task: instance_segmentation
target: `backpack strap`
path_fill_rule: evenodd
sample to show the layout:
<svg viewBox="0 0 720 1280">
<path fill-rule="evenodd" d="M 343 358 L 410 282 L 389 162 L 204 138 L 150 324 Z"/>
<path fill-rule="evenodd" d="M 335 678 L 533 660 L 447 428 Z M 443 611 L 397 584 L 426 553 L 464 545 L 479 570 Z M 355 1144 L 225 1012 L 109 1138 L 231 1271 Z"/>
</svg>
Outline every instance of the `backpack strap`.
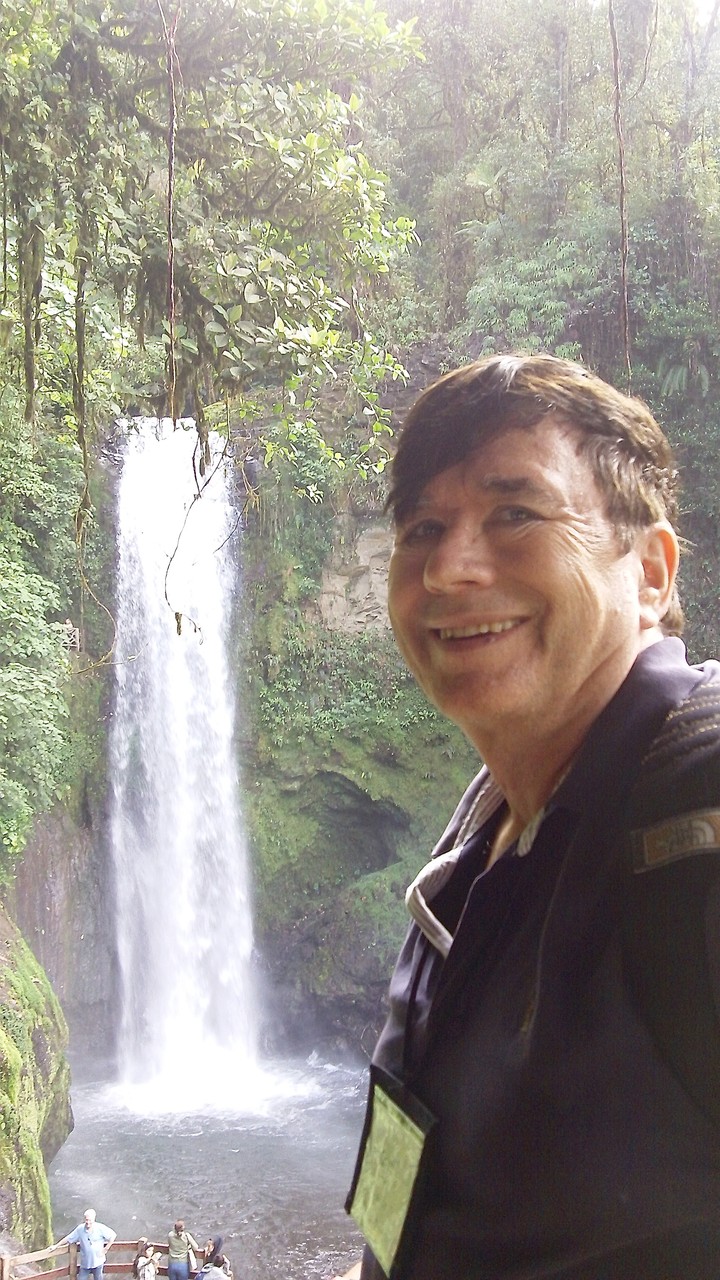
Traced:
<svg viewBox="0 0 720 1280">
<path fill-rule="evenodd" d="M 669 716 L 645 757 L 630 802 L 630 831 L 625 852 L 622 921 L 623 953 L 628 984 L 635 1003 L 660 1052 L 695 1103 L 720 1129 L 720 683 L 701 685 Z"/>
</svg>

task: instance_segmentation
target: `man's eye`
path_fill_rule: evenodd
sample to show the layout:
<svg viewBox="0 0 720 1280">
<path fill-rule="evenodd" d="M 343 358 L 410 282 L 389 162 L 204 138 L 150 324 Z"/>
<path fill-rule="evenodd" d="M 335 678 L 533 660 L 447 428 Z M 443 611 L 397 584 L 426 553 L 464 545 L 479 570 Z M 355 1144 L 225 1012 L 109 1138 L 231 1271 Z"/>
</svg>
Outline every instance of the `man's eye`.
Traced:
<svg viewBox="0 0 720 1280">
<path fill-rule="evenodd" d="M 500 523 L 513 524 L 520 524 L 540 519 L 538 512 L 523 506 L 514 505 L 501 508 L 496 514 L 496 518 Z"/>
<path fill-rule="evenodd" d="M 434 539 L 441 534 L 443 526 L 439 521 L 427 518 L 415 522 L 398 531 L 398 541 L 400 545 L 411 545 Z"/>
</svg>

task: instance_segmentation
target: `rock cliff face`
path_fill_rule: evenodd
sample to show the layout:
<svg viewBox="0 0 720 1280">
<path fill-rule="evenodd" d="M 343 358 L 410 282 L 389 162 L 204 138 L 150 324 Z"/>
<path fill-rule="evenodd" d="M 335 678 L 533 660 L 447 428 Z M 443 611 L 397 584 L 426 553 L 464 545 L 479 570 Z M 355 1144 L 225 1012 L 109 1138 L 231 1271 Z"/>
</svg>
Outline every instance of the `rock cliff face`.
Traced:
<svg viewBox="0 0 720 1280">
<path fill-rule="evenodd" d="M 45 1168 L 70 1133 L 73 1123 L 69 1099 L 69 1070 L 65 1056 L 67 1028 L 59 1005 L 45 974 L 5 911 L 0 909 L 0 1231 L 15 1235 L 30 1250 L 45 1247 L 51 1240 L 50 1198 Z"/>
<path fill-rule="evenodd" d="M 83 1048 L 84 1028 L 95 1025 L 102 1008 L 112 1007 L 114 938 L 112 923 L 112 892 L 100 841 L 100 822 L 93 831 L 88 814 L 84 825 L 79 825 L 59 806 L 36 823 L 15 881 L 5 895 L 8 914 L 0 910 L 0 1230 L 13 1234 L 27 1250 L 45 1247 L 51 1240 L 51 1210 L 46 1168 L 72 1130 L 69 1069 L 65 1055 L 69 1035 L 61 1003 L 72 1019 L 76 1047 Z"/>
<path fill-rule="evenodd" d="M 115 940 L 112 870 L 99 820 L 80 826 L 59 806 L 36 822 L 7 901 L 10 912 L 36 957 L 45 970 L 72 1028 L 74 1045 L 85 1049 L 83 1028 L 108 1021 L 102 1010 L 112 1006 L 115 994 Z"/>
<path fill-rule="evenodd" d="M 351 538 L 349 546 L 337 543 L 331 559 L 323 570 L 318 606 L 323 623 L 329 628 L 354 636 L 370 630 L 387 630 L 387 587 L 388 565 L 392 548 L 392 534 L 386 522 L 369 524 L 357 530 L 356 536 Z"/>
</svg>

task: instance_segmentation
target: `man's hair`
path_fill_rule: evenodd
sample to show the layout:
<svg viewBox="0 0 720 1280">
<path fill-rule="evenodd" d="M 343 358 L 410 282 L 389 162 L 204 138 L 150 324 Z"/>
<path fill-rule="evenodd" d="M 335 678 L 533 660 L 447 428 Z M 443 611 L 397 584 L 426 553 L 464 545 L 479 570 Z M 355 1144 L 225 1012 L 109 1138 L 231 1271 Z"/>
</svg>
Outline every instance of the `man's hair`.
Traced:
<svg viewBox="0 0 720 1280">
<path fill-rule="evenodd" d="M 411 514 L 427 484 L 438 474 L 460 463 L 484 444 L 511 429 L 533 427 L 552 413 L 576 430 L 579 456 L 586 458 L 605 502 L 607 518 L 614 524 L 621 550 L 629 550 L 636 532 L 663 518 L 676 525 L 678 476 L 669 442 L 643 401 L 622 393 L 577 363 L 549 355 L 505 355 L 486 358 L 452 371 L 433 383 L 416 401 L 404 420 L 391 470 L 391 489 L 386 503 L 396 523 L 401 523 Z M 666 634 L 681 634 L 684 621 L 676 588 L 662 626 Z"/>
</svg>

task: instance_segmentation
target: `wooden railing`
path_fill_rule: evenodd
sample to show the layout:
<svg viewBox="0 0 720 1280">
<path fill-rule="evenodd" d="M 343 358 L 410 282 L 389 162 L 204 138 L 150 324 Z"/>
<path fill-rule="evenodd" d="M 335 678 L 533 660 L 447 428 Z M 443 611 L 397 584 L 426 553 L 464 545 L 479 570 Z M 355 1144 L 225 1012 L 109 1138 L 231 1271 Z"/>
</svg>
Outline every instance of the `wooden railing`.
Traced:
<svg viewBox="0 0 720 1280">
<path fill-rule="evenodd" d="M 44 1280 L 51 1280 L 55 1277 L 70 1277 L 70 1280 L 77 1280 L 78 1262 L 78 1246 L 73 1244 L 46 1249 L 23 1255 L 14 1255 L 0 1254 L 0 1280 L 14 1280 L 17 1267 L 28 1267 L 38 1270 Z M 115 1240 L 108 1250 L 108 1258 L 104 1265 L 104 1272 L 127 1275 L 130 1271 L 137 1251 L 137 1242 L 124 1242 Z M 33 1266 L 62 1256 L 66 1254 L 66 1261 L 63 1266 L 47 1268 Z M 360 1262 L 338 1280 L 359 1280 L 360 1272 Z M 118 1257 L 110 1261 L 110 1251 L 124 1252 L 127 1256 L 122 1260 Z M 167 1261 L 158 1266 L 158 1275 L 167 1276 Z M 166 1255 L 167 1247 L 160 1244 L 153 1244 L 153 1250 Z"/>
<path fill-rule="evenodd" d="M 52 1247 L 22 1255 L 0 1254 L 0 1280 L 14 1280 L 18 1267 L 28 1267 L 41 1273 L 44 1280 L 51 1280 L 55 1277 L 70 1277 L 70 1280 L 76 1280 L 79 1266 L 78 1261 L 78 1247 L 75 1243 L 58 1247 Z M 116 1273 L 126 1275 L 130 1272 L 137 1250 L 137 1242 L 116 1241 L 108 1249 L 104 1269 L 105 1274 Z M 63 1265 L 46 1267 L 40 1264 L 60 1259 L 65 1254 L 65 1261 Z M 153 1249 L 165 1256 L 167 1252 L 167 1245 L 153 1243 Z M 167 1260 L 158 1266 L 158 1273 L 163 1276 L 167 1276 Z"/>
</svg>

